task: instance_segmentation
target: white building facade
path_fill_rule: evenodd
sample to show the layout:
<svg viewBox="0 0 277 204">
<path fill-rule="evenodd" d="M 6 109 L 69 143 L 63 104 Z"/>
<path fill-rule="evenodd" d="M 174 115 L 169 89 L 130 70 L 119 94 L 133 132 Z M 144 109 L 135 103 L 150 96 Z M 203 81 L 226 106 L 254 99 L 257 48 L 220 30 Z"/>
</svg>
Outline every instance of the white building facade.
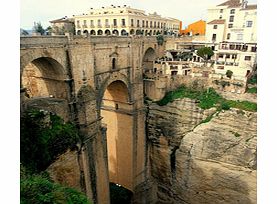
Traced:
<svg viewBox="0 0 277 204">
<path fill-rule="evenodd" d="M 146 15 L 145 11 L 128 7 L 125 4 L 123 7 L 110 5 L 110 7 L 103 7 L 99 9 L 95 9 L 91 8 L 88 14 L 78 15 L 74 16 L 76 31 L 76 35 L 80 35 L 87 34 L 100 36 L 105 35 L 115 35 L 119 36 L 134 35 L 142 35 L 149 36 L 161 34 L 179 34 L 180 21 L 176 19 L 170 18 L 164 18 L 157 14 L 156 12 L 152 14 Z"/>
<path fill-rule="evenodd" d="M 227 70 L 232 70 L 234 79 L 243 80 L 256 68 L 257 48 L 256 22 L 257 10 L 257 5 L 248 5 L 246 0 L 230 0 L 208 9 L 208 17 L 206 31 L 206 43 L 213 48 L 215 53 L 214 57 L 215 63 L 214 67 L 215 73 L 225 75 Z"/>
</svg>

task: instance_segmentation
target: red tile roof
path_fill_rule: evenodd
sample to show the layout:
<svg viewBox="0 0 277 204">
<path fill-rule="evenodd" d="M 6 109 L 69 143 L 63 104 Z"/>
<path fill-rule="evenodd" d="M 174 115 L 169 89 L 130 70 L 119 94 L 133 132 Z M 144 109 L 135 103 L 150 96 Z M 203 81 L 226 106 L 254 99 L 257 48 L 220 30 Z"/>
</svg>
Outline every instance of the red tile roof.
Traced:
<svg viewBox="0 0 277 204">
<path fill-rule="evenodd" d="M 225 20 L 223 19 L 218 19 L 214 20 L 206 24 L 224 24 L 225 22 Z"/>
</svg>

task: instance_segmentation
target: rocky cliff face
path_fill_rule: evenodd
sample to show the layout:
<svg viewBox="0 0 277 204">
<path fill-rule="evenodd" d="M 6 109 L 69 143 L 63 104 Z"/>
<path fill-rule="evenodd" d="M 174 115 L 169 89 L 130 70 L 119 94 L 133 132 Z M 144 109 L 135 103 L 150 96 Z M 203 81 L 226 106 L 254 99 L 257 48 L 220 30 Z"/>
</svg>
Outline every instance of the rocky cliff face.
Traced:
<svg viewBox="0 0 277 204">
<path fill-rule="evenodd" d="M 204 110 L 200 109 L 194 100 L 186 99 L 182 99 L 169 104 L 166 106 L 160 106 L 153 104 L 149 105 L 148 124 L 148 137 L 150 145 L 150 155 L 151 173 L 156 186 L 156 199 L 157 203 L 187 203 L 191 204 L 212 203 L 256 203 L 256 124 L 257 120 L 256 113 L 249 112 L 233 109 L 215 114 L 216 109 Z M 214 113 L 215 113 L 210 121 L 206 123 L 201 123 L 202 120 Z"/>
<path fill-rule="evenodd" d="M 59 156 L 59 158 L 47 168 L 47 171 L 52 179 L 56 182 L 65 186 L 74 188 L 80 191 L 82 191 L 84 186 L 82 176 L 83 178 L 82 171 L 82 170 L 78 160 L 78 152 L 76 151 L 67 151 L 67 152 Z"/>
</svg>

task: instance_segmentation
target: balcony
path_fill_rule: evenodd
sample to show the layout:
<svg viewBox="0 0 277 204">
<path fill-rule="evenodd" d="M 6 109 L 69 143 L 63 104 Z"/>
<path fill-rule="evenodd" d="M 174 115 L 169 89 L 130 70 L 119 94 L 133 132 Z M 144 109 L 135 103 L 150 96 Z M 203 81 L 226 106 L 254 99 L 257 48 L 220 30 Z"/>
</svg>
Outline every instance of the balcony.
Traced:
<svg viewBox="0 0 277 204">
<path fill-rule="evenodd" d="M 126 28 L 126 24 L 121 24 L 122 29 L 123 28 Z"/>
<path fill-rule="evenodd" d="M 98 28 L 102 28 L 102 25 L 100 24 L 97 25 Z"/>
<path fill-rule="evenodd" d="M 94 25 L 90 25 L 90 28 L 95 28 L 95 26 Z"/>
<path fill-rule="evenodd" d="M 110 25 L 107 25 L 106 23 L 105 28 L 110 28 Z"/>
<path fill-rule="evenodd" d="M 87 25 L 82 25 L 82 28 L 87 28 Z"/>
</svg>

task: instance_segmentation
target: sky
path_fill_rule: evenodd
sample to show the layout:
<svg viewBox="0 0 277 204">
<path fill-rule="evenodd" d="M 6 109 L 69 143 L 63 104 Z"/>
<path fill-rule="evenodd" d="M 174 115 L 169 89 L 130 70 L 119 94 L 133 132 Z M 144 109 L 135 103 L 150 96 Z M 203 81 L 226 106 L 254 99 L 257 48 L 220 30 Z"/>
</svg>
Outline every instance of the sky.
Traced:
<svg viewBox="0 0 277 204">
<path fill-rule="evenodd" d="M 191 23 L 201 19 L 205 21 L 207 14 L 207 9 L 212 6 L 215 6 L 228 0 L 20 0 L 20 27 L 29 30 L 33 28 L 34 22 L 41 22 L 45 28 L 50 25 L 49 21 L 60 18 L 65 16 L 72 17 L 72 15 L 76 15 L 84 13 L 87 13 L 90 8 L 100 8 L 103 6 L 109 6 L 112 4 L 117 6 L 121 6 L 125 5 L 144 10 L 148 13 L 152 13 L 155 11 L 164 17 L 171 17 L 179 19 L 183 22 L 183 27 Z M 257 0 L 248 0 L 248 3 L 251 4 L 257 3 Z"/>
</svg>

